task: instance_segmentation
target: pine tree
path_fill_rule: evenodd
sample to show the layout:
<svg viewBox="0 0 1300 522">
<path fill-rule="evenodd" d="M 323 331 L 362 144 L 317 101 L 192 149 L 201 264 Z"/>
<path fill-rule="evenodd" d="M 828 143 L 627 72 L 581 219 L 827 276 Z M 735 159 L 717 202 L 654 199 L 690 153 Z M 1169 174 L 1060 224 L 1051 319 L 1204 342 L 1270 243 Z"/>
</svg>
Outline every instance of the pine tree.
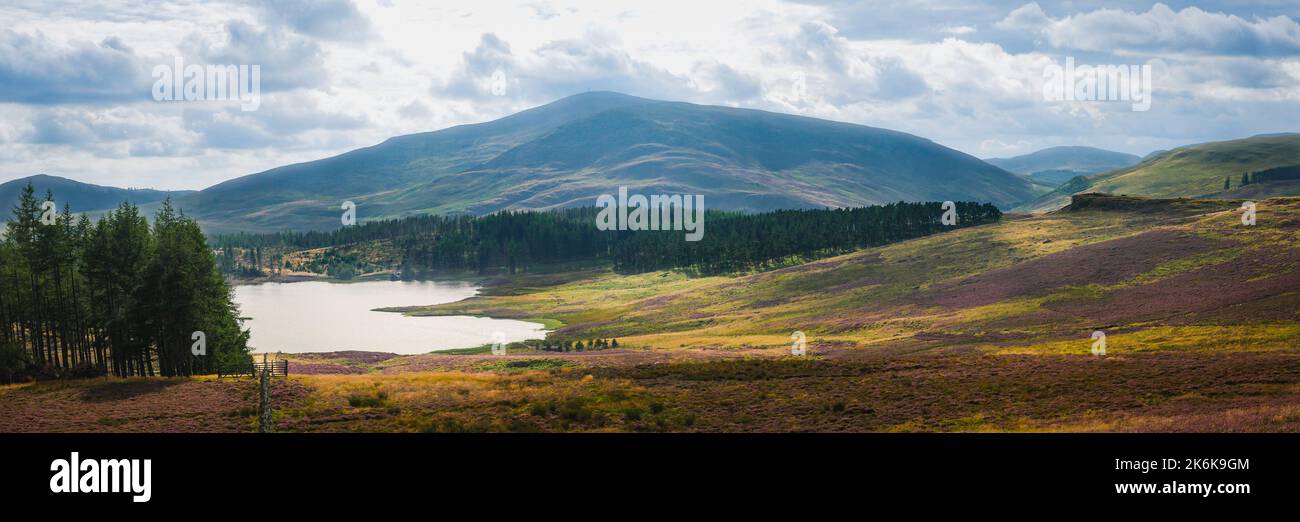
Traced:
<svg viewBox="0 0 1300 522">
<path fill-rule="evenodd" d="M 121 376 L 144 375 L 190 375 L 213 370 L 215 361 L 247 359 L 247 332 L 240 327 L 230 291 L 217 268 L 217 260 L 197 224 L 164 202 L 152 229 L 134 206 L 126 202 L 94 223 L 85 214 L 75 218 L 67 205 L 52 224 L 41 223 L 42 209 L 30 184 L 22 193 L 0 241 L 0 378 L 9 381 L 21 375 L 80 376 L 111 373 Z M 206 332 L 208 357 L 197 357 L 191 352 L 190 335 L 195 331 Z"/>
</svg>

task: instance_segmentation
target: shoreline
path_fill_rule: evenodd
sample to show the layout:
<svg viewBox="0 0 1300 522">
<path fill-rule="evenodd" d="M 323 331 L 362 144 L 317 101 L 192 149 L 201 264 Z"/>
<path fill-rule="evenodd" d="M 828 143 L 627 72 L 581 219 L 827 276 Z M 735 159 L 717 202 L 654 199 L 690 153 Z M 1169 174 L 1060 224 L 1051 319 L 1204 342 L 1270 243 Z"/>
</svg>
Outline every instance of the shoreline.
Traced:
<svg viewBox="0 0 1300 522">
<path fill-rule="evenodd" d="M 491 284 L 484 278 L 457 278 L 449 275 L 441 277 L 407 281 L 371 277 L 348 280 L 336 280 L 325 277 L 298 277 L 296 273 L 287 280 L 268 280 L 246 281 L 238 286 L 256 286 L 267 283 L 283 283 L 320 282 L 345 285 L 355 283 L 396 282 L 411 282 L 454 283 L 471 285 L 474 294 L 443 303 L 369 308 L 366 312 L 397 313 L 404 317 L 439 317 L 473 319 L 487 319 L 495 321 L 518 321 L 539 327 L 536 331 L 537 337 L 529 337 L 510 343 L 545 339 L 549 334 L 563 325 L 557 321 L 549 320 L 496 317 L 480 314 L 425 315 L 408 313 L 408 311 L 422 309 L 443 304 L 454 304 L 481 297 L 485 288 L 489 286 L 500 286 Z M 252 347 L 249 353 L 255 357 L 264 354 L 276 354 L 281 356 L 306 357 L 335 354 L 365 354 L 388 355 L 394 357 L 406 357 L 432 355 L 443 353 L 462 353 L 467 350 L 477 350 L 491 345 L 491 339 L 481 343 L 441 348 L 415 353 L 404 353 L 380 350 L 345 348 L 316 352 L 288 352 L 269 350 Z M 245 316 L 240 319 L 254 320 L 256 318 Z"/>
</svg>

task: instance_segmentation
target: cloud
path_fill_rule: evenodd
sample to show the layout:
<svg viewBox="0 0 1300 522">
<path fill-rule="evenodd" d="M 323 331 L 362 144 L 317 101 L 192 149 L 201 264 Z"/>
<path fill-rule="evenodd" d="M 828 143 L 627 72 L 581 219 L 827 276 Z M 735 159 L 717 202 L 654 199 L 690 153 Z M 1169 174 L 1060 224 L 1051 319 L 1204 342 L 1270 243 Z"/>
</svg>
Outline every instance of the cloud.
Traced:
<svg viewBox="0 0 1300 522">
<path fill-rule="evenodd" d="M 398 113 L 402 118 L 412 120 L 427 120 L 434 115 L 427 105 L 417 100 L 413 100 L 399 108 Z"/>
<path fill-rule="evenodd" d="M 1012 143 L 1006 143 L 996 139 L 987 139 L 980 142 L 979 150 L 982 157 L 988 158 L 1000 155 L 1019 154 L 1030 151 L 1031 143 L 1025 140 L 1019 140 Z"/>
<path fill-rule="evenodd" d="M 318 132 L 355 130 L 364 127 L 368 122 L 366 117 L 348 112 L 342 109 L 327 107 L 325 96 L 299 93 L 280 93 L 270 97 L 258 111 L 245 112 L 234 106 L 225 106 L 215 111 L 198 105 L 183 109 L 183 120 L 185 128 L 199 136 L 204 146 L 226 149 L 248 149 L 277 147 L 298 148 L 312 142 L 303 135 Z"/>
<path fill-rule="evenodd" d="M 288 27 L 299 33 L 322 39 L 359 42 L 369 40 L 375 37 L 375 30 L 369 18 L 362 14 L 350 0 L 269 0 L 261 5 L 268 26 L 283 26 Z"/>
<path fill-rule="evenodd" d="M 128 155 L 135 157 L 168 157 L 187 156 L 197 154 L 190 140 L 168 139 L 142 139 L 133 141 L 128 147 Z"/>
<path fill-rule="evenodd" d="M 875 72 L 876 94 L 880 99 L 896 99 L 914 96 L 921 94 L 927 90 L 928 86 L 923 76 L 919 73 L 911 69 L 900 59 L 893 57 L 886 57 L 875 60 L 874 65 Z"/>
<path fill-rule="evenodd" d="M 1035 33 L 1042 31 L 1051 21 L 1038 3 L 1034 2 L 1022 6 L 1012 11 L 1003 19 L 995 24 L 996 28 L 1006 31 L 1013 31 Z"/>
<path fill-rule="evenodd" d="M 1100 9 L 1094 0 L 1024 0 L 899 2 L 835 0 L 718 0 L 693 4 L 687 17 L 680 6 L 656 0 L 578 3 L 540 0 L 466 3 L 236 0 L 222 3 L 194 2 L 167 9 L 126 5 L 88 9 L 71 0 L 2 6 L 7 27 L 0 30 L 0 178 L 47 172 L 84 172 L 104 182 L 191 188 L 288 163 L 324 157 L 402 134 L 486 121 L 583 91 L 614 90 L 651 98 L 765 109 L 902 130 L 972 153 L 1019 153 L 1050 145 L 1087 144 L 1139 153 L 1182 144 L 1288 130 L 1300 119 L 1300 55 L 1295 46 L 1300 6 L 1282 1 L 1165 0 L 1170 6 L 1106 1 L 1123 9 Z M 1049 103 L 1042 100 L 1043 67 L 1068 55 L 1088 64 L 1140 64 L 1156 58 L 1168 65 L 1157 72 L 1152 110 L 1137 116 L 1121 104 Z M 259 110 L 242 114 L 236 102 L 153 102 L 151 67 L 173 64 L 176 56 L 197 65 L 261 64 L 263 102 Z"/>
<path fill-rule="evenodd" d="M 149 99 L 151 81 L 144 61 L 119 39 L 115 37 L 106 38 L 97 44 L 79 41 L 66 45 L 57 44 L 39 31 L 29 35 L 4 28 L 0 33 L 0 101 L 35 104 L 100 103 Z"/>
<path fill-rule="evenodd" d="M 740 70 L 723 63 L 702 63 L 697 63 L 693 70 L 693 85 L 701 91 L 699 96 L 720 102 L 731 102 L 736 103 L 757 99 L 762 95 L 763 87 L 761 78 L 754 74 Z"/>
<path fill-rule="evenodd" d="M 184 128 L 202 137 L 200 146 L 219 149 L 243 149 L 260 148 L 284 143 L 287 139 L 265 130 L 256 120 L 246 118 L 234 111 L 208 111 L 197 109 L 185 109 L 184 114 Z"/>
<path fill-rule="evenodd" d="M 623 49 L 617 38 L 602 33 L 589 33 L 583 37 L 550 41 L 522 55 L 516 55 L 508 43 L 493 33 L 485 33 L 472 51 L 463 53 L 461 62 L 444 81 L 435 84 L 435 94 L 473 101 L 514 100 L 550 101 L 579 92 L 598 90 L 607 90 L 631 93 L 646 93 L 678 99 L 694 94 L 689 77 L 676 75 L 650 63 L 635 59 Z M 735 77 L 723 80 L 739 80 Z"/>
<path fill-rule="evenodd" d="M 807 84 L 796 93 L 776 93 L 777 98 L 785 98 L 794 108 L 820 103 L 839 106 L 876 101 L 890 101 L 918 96 L 928 91 L 929 87 L 924 76 L 910 67 L 899 55 L 863 47 L 838 34 L 836 28 L 826 23 L 814 21 L 801 24 L 796 32 L 783 40 L 781 47 L 786 51 L 767 58 L 769 64 L 794 68 L 801 82 Z"/>
<path fill-rule="evenodd" d="M 1044 35 L 1055 48 L 1103 52 L 1122 52 L 1268 56 L 1300 56 L 1300 25 L 1285 15 L 1248 20 L 1233 14 L 1209 12 L 1194 6 L 1175 11 L 1165 4 L 1157 3 L 1143 13 L 1106 8 L 1055 18 L 1049 17 L 1036 2 L 1016 9 L 996 25 L 999 29 Z"/>
<path fill-rule="evenodd" d="M 90 146 L 105 142 L 127 141 L 134 138 L 152 136 L 155 130 L 149 125 L 142 122 L 141 112 L 127 109 L 111 109 L 97 112 L 60 108 L 40 109 L 30 121 L 31 131 L 26 141 L 38 144 Z"/>
<path fill-rule="evenodd" d="M 262 92 L 305 88 L 328 88 L 328 76 L 324 53 L 317 43 L 302 36 L 273 27 L 263 29 L 239 20 L 230 20 L 225 25 L 225 41 L 216 42 L 197 34 L 191 35 L 182 47 L 208 64 L 221 65 L 261 65 Z"/>
<path fill-rule="evenodd" d="M 531 2 L 523 5 L 531 9 L 532 9 L 538 18 L 542 20 L 548 20 L 560 16 L 560 12 L 552 5 L 548 2 Z"/>
</svg>

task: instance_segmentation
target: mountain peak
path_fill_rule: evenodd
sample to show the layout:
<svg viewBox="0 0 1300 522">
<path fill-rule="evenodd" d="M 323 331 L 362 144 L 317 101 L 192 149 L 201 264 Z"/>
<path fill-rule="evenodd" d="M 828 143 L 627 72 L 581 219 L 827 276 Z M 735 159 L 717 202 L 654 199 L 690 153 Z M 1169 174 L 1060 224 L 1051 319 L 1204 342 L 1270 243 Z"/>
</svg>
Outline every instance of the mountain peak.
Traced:
<svg viewBox="0 0 1300 522">
<path fill-rule="evenodd" d="M 599 91 L 586 91 L 569 95 L 554 101 L 550 103 L 559 103 L 567 100 L 580 101 L 615 100 L 638 102 L 653 102 L 658 100 L 647 99 L 614 91 Z"/>
<path fill-rule="evenodd" d="M 290 165 L 224 182 L 178 202 L 210 231 L 326 230 L 337 227 L 337 209 L 341 201 L 354 201 L 367 219 L 392 218 L 416 214 L 483 214 L 505 209 L 545 209 L 594 204 L 597 195 L 612 193 L 622 186 L 647 193 L 706 195 L 712 209 L 745 211 L 855 206 L 902 201 L 981 201 L 1006 207 L 1034 196 L 1028 181 L 965 154 L 909 134 L 860 125 L 757 110 L 653 100 L 610 91 L 582 92 L 493 121 L 392 138 L 382 144 L 311 162 Z"/>
</svg>

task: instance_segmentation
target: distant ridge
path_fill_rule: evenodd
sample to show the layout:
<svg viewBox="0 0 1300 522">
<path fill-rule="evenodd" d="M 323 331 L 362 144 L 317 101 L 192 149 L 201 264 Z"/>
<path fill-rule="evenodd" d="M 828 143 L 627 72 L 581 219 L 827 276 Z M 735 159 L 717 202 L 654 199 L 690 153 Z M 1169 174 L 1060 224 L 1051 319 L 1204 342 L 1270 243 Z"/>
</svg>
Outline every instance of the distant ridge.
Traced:
<svg viewBox="0 0 1300 522">
<path fill-rule="evenodd" d="M 52 175 L 38 174 L 0 184 L 0 205 L 3 205 L 3 216 L 0 220 L 9 219 L 9 210 L 16 205 L 23 189 L 31 182 L 38 198 L 43 199 L 47 191 L 53 191 L 57 205 L 61 213 L 66 203 L 74 213 L 101 211 L 114 208 L 125 200 L 138 206 L 161 201 L 169 196 L 175 198 L 191 194 L 196 191 L 165 191 L 149 189 L 128 189 L 90 184 Z"/>
<path fill-rule="evenodd" d="M 1056 187 L 1076 176 L 1093 174 L 1135 165 L 1142 159 L 1135 155 L 1082 146 L 1062 146 L 1048 148 L 1024 155 L 1007 158 L 991 158 L 984 161 L 1015 173 L 1027 176 L 1037 182 Z"/>
<path fill-rule="evenodd" d="M 1192 197 L 1226 198 L 1292 196 L 1300 195 L 1300 181 L 1285 179 L 1242 186 L 1241 175 L 1300 164 L 1300 133 L 1278 133 L 1241 139 L 1190 145 L 1150 155 L 1140 163 L 1131 167 L 1072 179 L 1057 189 L 1015 209 L 1019 211 L 1042 211 L 1060 208 L 1068 203 L 1071 195 L 1086 192 L 1101 192 L 1121 195 L 1163 198 Z"/>
</svg>

